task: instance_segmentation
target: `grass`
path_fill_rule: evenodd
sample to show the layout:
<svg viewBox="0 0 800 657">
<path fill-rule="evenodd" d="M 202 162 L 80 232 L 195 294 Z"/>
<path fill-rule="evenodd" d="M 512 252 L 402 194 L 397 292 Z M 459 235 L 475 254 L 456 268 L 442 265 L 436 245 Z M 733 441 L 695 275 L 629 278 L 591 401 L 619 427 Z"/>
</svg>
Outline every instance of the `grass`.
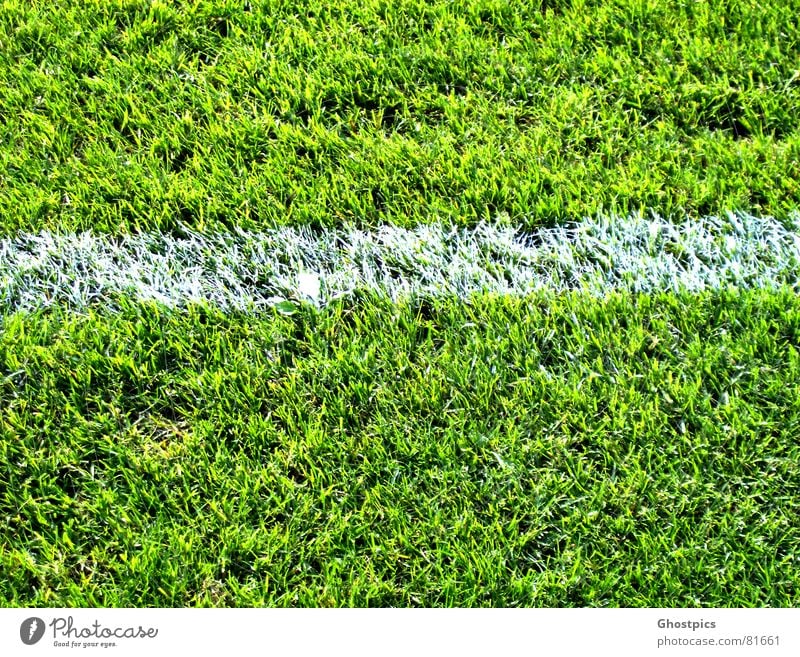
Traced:
<svg viewBox="0 0 800 657">
<path fill-rule="evenodd" d="M 43 311 L 9 318 L 0 337 L 0 570 L 0 597 L 9 605 L 307 605 L 796 606 L 800 600 L 798 554 L 800 391 L 800 298 L 791 292 L 731 291 L 696 295 L 614 295 L 598 301 L 580 293 L 523 299 L 475 297 L 471 304 L 448 301 L 394 304 L 371 297 L 286 316 L 237 317 L 197 307 L 179 315 L 148 305 L 130 305 L 121 313 Z"/>
<path fill-rule="evenodd" d="M 263 229 L 281 225 L 415 225 L 435 219 L 466 226 L 505 213 L 526 229 L 596 214 L 655 208 L 665 216 L 706 215 L 734 209 L 783 217 L 800 202 L 800 34 L 796 2 L 650 0 L 505 2 L 497 0 L 426 1 L 340 0 L 336 2 L 103 0 L 78 3 L 64 0 L 4 1 L 0 13 L 0 232 L 89 229 L 112 233 L 157 229 L 174 233 L 182 222 L 200 230 Z"/>
<path fill-rule="evenodd" d="M 0 0 L 0 603 L 4 606 L 484 605 L 501 606 L 797 606 L 800 602 L 800 298 L 792 266 L 798 236 L 784 232 L 800 206 L 800 12 L 797 0 L 545 0 L 508 3 L 497 0 L 171 0 Z M 342 229 L 450 231 L 455 226 L 551 236 L 530 247 L 535 256 L 552 248 L 552 271 L 604 274 L 618 256 L 628 289 L 598 296 L 559 287 L 515 296 L 465 290 L 429 299 L 409 294 L 390 301 L 363 289 L 315 308 L 297 299 L 252 313 L 189 302 L 176 310 L 134 297 L 140 256 L 150 258 L 180 291 L 214 283 L 239 261 L 230 233 L 302 235 L 328 244 L 318 267 L 336 259 Z M 560 257 L 564 222 L 656 211 L 670 226 L 605 231 L 617 252 L 592 254 L 593 232 L 572 264 Z M 739 288 L 640 292 L 647 276 L 682 267 L 713 280 L 733 249 Z M 398 286 L 415 275 L 421 287 L 431 282 L 420 262 L 443 254 L 418 253 L 407 244 L 367 263 Z M 279 248 L 260 248 L 266 270 L 226 279 L 236 293 L 266 294 L 275 271 L 292 274 Z M 476 271 L 506 284 L 508 273 L 493 258 L 510 244 L 478 248 L 464 236 Z M 198 245 L 206 268 L 195 280 L 180 260 L 159 257 L 177 238 Z M 704 231 L 727 211 L 736 211 L 754 231 Z M 29 254 L 51 234 L 60 246 L 38 262 Z M 785 287 L 760 290 L 766 269 Z"/>
</svg>

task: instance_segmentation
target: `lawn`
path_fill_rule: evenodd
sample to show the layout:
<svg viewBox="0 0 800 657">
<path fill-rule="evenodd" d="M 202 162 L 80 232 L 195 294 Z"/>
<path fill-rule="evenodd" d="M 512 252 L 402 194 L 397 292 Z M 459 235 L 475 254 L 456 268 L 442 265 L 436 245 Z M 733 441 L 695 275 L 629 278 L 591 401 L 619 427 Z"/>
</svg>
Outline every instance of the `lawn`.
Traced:
<svg viewBox="0 0 800 657">
<path fill-rule="evenodd" d="M 439 2 L 367 0 L 287 1 L 0 0 L 0 604 L 7 606 L 797 606 L 800 602 L 800 259 L 800 4 L 792 1 Z M 320 297 L 292 291 L 303 271 L 325 283 Z"/>
<path fill-rule="evenodd" d="M 524 228 L 572 220 L 601 211 L 620 213 L 652 208 L 665 215 L 707 215 L 735 208 L 782 217 L 800 204 L 800 7 L 795 0 L 694 2 L 667 0 L 540 2 L 383 0 L 287 1 L 3 0 L 0 12 L 0 161 L 0 232 L 50 228 L 104 231 L 175 230 L 180 221 L 202 229 L 262 228 L 288 224 L 335 225 L 347 220 L 369 228 L 381 223 L 410 226 L 435 220 L 463 225 L 505 213 Z"/>
<path fill-rule="evenodd" d="M 182 314 L 160 311 L 157 306 L 132 306 L 113 315 L 43 312 L 9 320 L 0 339 L 2 439 L 4 533 L 0 595 L 10 604 L 79 605 L 650 605 L 796 605 L 798 598 L 800 436 L 800 301 L 795 293 L 613 296 L 593 303 L 582 294 L 536 299 L 475 298 L 473 303 L 394 304 L 370 298 L 286 317 L 244 318 L 198 309 Z"/>
</svg>

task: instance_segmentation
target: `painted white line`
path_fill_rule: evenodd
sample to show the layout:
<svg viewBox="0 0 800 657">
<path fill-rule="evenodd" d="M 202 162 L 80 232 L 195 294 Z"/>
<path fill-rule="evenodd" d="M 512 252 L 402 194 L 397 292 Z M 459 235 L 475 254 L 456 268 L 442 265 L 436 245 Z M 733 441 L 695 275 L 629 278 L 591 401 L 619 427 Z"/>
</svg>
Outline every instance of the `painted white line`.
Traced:
<svg viewBox="0 0 800 657">
<path fill-rule="evenodd" d="M 483 223 L 472 229 L 454 229 L 435 224 L 409 230 L 385 225 L 370 233 L 351 228 L 313 232 L 302 228 L 283 228 L 260 233 L 237 232 L 206 234 L 187 232 L 185 239 L 150 233 L 116 238 L 89 234 L 25 234 L 0 240 L 0 314 L 57 304 L 80 309 L 97 302 L 107 304 L 117 293 L 174 306 L 200 301 L 228 310 L 254 312 L 285 299 L 304 299 L 320 306 L 356 290 L 370 290 L 393 298 L 450 295 L 461 299 L 479 291 L 518 296 L 542 289 L 557 291 L 580 289 L 597 296 L 621 289 L 636 291 L 677 290 L 694 291 L 725 286 L 750 287 L 800 287 L 800 213 L 793 214 L 785 224 L 771 218 L 760 218 L 744 213 L 730 213 L 723 217 L 706 217 L 675 224 L 655 216 L 597 217 L 524 235 L 510 228 Z"/>
</svg>

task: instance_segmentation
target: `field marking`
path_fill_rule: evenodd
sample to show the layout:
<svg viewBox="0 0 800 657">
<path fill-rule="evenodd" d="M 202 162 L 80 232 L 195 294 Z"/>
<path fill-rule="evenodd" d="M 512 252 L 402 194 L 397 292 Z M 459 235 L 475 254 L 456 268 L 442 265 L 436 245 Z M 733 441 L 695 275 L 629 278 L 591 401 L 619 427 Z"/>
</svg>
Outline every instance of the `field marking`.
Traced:
<svg viewBox="0 0 800 657">
<path fill-rule="evenodd" d="M 688 218 L 677 225 L 654 215 L 602 216 L 522 235 L 510 227 L 482 223 L 471 229 L 459 229 L 435 224 L 406 229 L 385 225 L 371 232 L 351 228 L 313 232 L 304 228 L 282 228 L 260 233 L 243 232 L 203 234 L 190 232 L 183 238 L 148 233 L 114 238 L 102 235 L 38 233 L 0 239 L 0 314 L 58 304 L 79 310 L 97 302 L 107 304 L 111 295 L 123 294 L 139 300 L 154 300 L 174 308 L 201 301 L 226 310 L 256 312 L 286 299 L 306 300 L 319 306 L 358 290 L 372 290 L 395 300 L 411 296 L 452 296 L 464 299 L 477 291 L 519 296 L 542 289 L 557 291 L 580 289 L 600 297 L 614 290 L 645 292 L 661 290 L 688 291 L 725 287 L 800 287 L 800 213 L 794 213 L 785 224 L 769 217 L 761 218 L 745 213 L 729 213 L 720 217 Z"/>
</svg>

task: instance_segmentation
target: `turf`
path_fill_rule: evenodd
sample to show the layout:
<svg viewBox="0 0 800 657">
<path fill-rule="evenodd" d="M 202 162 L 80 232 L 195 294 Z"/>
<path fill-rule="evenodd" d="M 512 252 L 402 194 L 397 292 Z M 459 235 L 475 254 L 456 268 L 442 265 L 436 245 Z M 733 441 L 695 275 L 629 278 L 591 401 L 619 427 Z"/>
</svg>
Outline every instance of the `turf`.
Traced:
<svg viewBox="0 0 800 657">
<path fill-rule="evenodd" d="M 121 313 L 43 311 L 9 318 L 0 338 L 0 482 L 0 597 L 9 605 L 307 605 L 796 606 L 800 601 L 797 523 L 800 506 L 800 298 L 791 292 L 728 292 L 693 295 L 613 295 L 601 301 L 581 294 L 396 304 L 370 297 L 286 316 L 237 317 L 198 307 L 184 313 L 168 313 L 153 305 L 131 305 Z"/>
<path fill-rule="evenodd" d="M 604 1 L 240 0 L 0 0 L 0 604 L 64 606 L 422 605 L 441 606 L 797 606 L 800 602 L 800 306 L 796 222 L 800 199 L 800 11 L 798 0 L 620 0 Z M 244 313 L 240 295 L 272 295 L 275 273 L 295 276 L 298 262 L 316 266 L 307 276 L 336 276 L 354 232 L 413 236 L 366 254 L 360 273 L 380 274 L 383 288 L 413 284 L 427 293 L 382 296 L 359 285 L 314 307 L 283 286 L 287 302 Z M 596 277 L 603 295 L 557 286 L 510 295 L 506 253 L 539 269 L 548 248 L 544 271 Z M 137 291 L 175 282 L 177 309 L 138 298 Z M 524 248 L 501 239 L 476 249 L 472 231 L 534 236 Z M 457 287 L 466 269 L 497 283 L 494 293 Z M 572 242 L 566 223 L 584 220 L 617 246 L 610 252 L 591 230 Z M 635 217 L 662 219 L 611 230 L 602 217 Z M 287 257 L 297 235 L 322 248 Z M 261 254 L 265 270 L 247 271 L 246 249 Z M 235 293 L 227 306 L 214 286 L 224 277 Z M 439 236 L 438 246 L 415 249 L 420 234 Z M 704 284 L 680 290 L 674 272 Z M 163 255 L 183 243 L 187 261 Z M 721 228 L 714 218 L 727 216 L 740 228 Z"/>
<path fill-rule="evenodd" d="M 3 0 L 0 23 L 0 231 L 55 229 L 117 233 L 156 229 L 173 233 L 182 222 L 200 230 L 263 229 L 281 225 L 415 225 L 435 220 L 466 226 L 504 214 L 526 229 L 604 212 L 623 214 L 653 207 L 665 216 L 706 215 L 735 209 L 783 217 L 800 203 L 800 33 L 797 0 L 686 2 L 682 0 L 548 1 L 507 3 L 496 0 L 427 1 L 415 0 L 260 1 L 38 0 L 24 2 Z"/>
</svg>

